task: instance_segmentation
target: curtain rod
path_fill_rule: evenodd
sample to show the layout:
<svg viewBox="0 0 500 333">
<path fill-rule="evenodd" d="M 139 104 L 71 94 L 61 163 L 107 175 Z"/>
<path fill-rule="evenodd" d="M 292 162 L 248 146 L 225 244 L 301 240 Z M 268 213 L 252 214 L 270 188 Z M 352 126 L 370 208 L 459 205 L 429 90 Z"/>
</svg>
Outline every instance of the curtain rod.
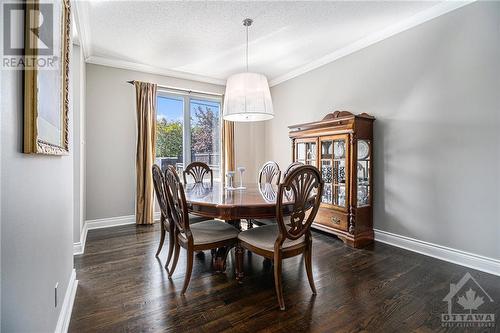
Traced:
<svg viewBox="0 0 500 333">
<path fill-rule="evenodd" d="M 199 94 L 215 96 L 221 97 L 224 94 L 208 92 L 195 90 L 191 90 L 180 88 L 170 86 L 158 85 L 156 85 L 160 88 L 176 91 L 185 92 L 189 94 L 193 93 L 195 94 Z M 135 80 L 129 80 L 131 81 L 127 81 L 127 83 L 134 85 Z"/>
</svg>

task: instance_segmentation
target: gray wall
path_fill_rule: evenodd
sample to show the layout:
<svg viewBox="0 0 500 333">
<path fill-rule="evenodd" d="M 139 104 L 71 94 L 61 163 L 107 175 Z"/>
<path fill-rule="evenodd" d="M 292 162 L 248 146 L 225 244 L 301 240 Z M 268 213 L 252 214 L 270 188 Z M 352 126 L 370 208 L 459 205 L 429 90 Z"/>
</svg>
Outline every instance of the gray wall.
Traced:
<svg viewBox="0 0 500 333">
<path fill-rule="evenodd" d="M 0 115 L 1 155 L 1 270 L 2 274 L 1 295 L 1 331 L 6 332 L 49 332 L 54 331 L 73 266 L 72 244 L 73 196 L 73 155 L 59 157 L 26 155 L 22 153 L 23 113 L 23 71 L 1 71 Z M 59 306 L 54 308 L 54 286 L 59 281 Z M 18 22 L 15 28 L 22 32 L 22 22 Z"/>
<path fill-rule="evenodd" d="M 81 47 L 77 45 L 73 45 L 72 79 L 73 83 L 73 145 L 74 149 L 73 152 L 74 176 L 73 180 L 74 192 L 73 242 L 80 242 L 81 233 L 85 219 L 85 130 L 84 126 L 85 122 L 84 114 L 85 106 L 85 65 L 83 53 Z"/>
<path fill-rule="evenodd" d="M 136 180 L 135 175 L 136 129 L 135 93 L 134 87 L 127 83 L 128 80 L 140 80 L 165 85 L 219 93 L 224 92 L 224 87 L 216 85 L 132 71 L 97 65 L 86 64 L 86 202 L 86 220 L 132 215 L 135 214 L 135 196 Z M 236 163 L 247 167 L 247 179 L 255 179 L 256 167 L 255 160 L 262 161 L 264 155 L 261 142 L 264 136 L 264 123 L 259 124 L 237 124 L 235 128 L 235 137 Z M 252 150 L 257 150 L 258 146 L 261 152 L 256 158 L 247 153 Z"/>
<path fill-rule="evenodd" d="M 357 113 L 366 112 L 375 116 L 375 189 L 374 228 L 494 258 L 500 258 L 500 198 L 499 194 L 500 146 L 499 116 L 500 112 L 500 3 L 481 3 L 469 5 L 440 17 L 272 88 L 272 94 L 276 117 L 266 124 L 266 159 L 276 159 L 281 165 L 289 164 L 291 156 L 287 125 L 319 120 L 326 114 L 337 109 Z"/>
</svg>

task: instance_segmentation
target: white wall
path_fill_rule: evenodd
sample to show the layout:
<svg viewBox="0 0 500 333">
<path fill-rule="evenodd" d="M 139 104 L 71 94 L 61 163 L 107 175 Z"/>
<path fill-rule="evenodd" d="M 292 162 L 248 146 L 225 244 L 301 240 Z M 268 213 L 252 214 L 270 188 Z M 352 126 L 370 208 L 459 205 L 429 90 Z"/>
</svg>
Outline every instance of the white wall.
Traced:
<svg viewBox="0 0 500 333">
<path fill-rule="evenodd" d="M 73 44 L 73 61 L 71 67 L 72 72 L 73 92 L 73 145 L 74 149 L 73 151 L 74 177 L 73 181 L 74 191 L 74 215 L 73 240 L 75 243 L 80 242 L 83 226 L 85 219 L 85 130 L 84 126 L 85 122 L 84 114 L 85 106 L 85 64 L 83 52 L 80 46 Z"/>
<path fill-rule="evenodd" d="M 140 80 L 170 86 L 217 93 L 224 93 L 224 87 L 216 85 L 127 70 L 97 65 L 87 64 L 86 69 L 86 199 L 86 220 L 135 215 L 135 198 L 136 178 L 135 174 L 136 130 L 135 92 L 134 87 L 127 83 L 128 80 Z M 256 163 L 262 161 L 264 155 L 263 148 L 264 124 L 235 124 L 235 157 L 237 165 L 244 165 L 248 168 L 246 179 L 255 179 Z M 254 155 L 252 151 L 261 152 Z"/>
<path fill-rule="evenodd" d="M 319 120 L 326 114 L 335 110 L 348 110 L 355 113 L 366 112 L 375 116 L 375 189 L 374 218 L 375 228 L 410 237 L 494 258 L 500 258 L 500 202 L 498 173 L 500 169 L 500 92 L 500 3 L 477 2 L 452 12 L 272 88 L 272 94 L 276 117 L 266 124 L 266 159 L 273 159 L 286 166 L 292 159 L 287 125 Z"/>
<path fill-rule="evenodd" d="M 1 72 L 0 112 L 1 158 L 1 270 L 2 274 L 1 295 L 1 332 L 53 332 L 56 324 L 73 266 L 72 244 L 73 234 L 73 154 L 61 157 L 26 155 L 22 153 L 23 123 L 23 71 L 6 70 Z M 59 300 L 58 307 L 54 307 L 54 286 L 59 281 Z M 23 31 L 22 22 L 16 22 L 15 28 Z M 70 127 L 72 120 L 72 112 L 70 108 Z"/>
</svg>

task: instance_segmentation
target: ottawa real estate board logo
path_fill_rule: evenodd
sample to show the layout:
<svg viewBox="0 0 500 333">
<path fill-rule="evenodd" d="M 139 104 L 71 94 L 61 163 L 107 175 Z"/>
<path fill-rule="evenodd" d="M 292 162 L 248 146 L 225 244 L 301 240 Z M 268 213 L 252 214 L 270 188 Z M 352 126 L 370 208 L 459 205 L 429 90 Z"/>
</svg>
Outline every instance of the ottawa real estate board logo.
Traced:
<svg viewBox="0 0 500 333">
<path fill-rule="evenodd" d="M 0 69 L 6 70 L 39 69 L 37 70 L 50 69 L 57 69 L 58 58 L 54 51 L 54 32 L 58 31 L 55 27 L 54 14 L 54 3 L 42 1 L 30 7 L 31 1 L 15 2 L 6 2 L 2 1 L 1 12 L 1 27 L 3 31 L 0 36 L 2 40 L 1 44 L 2 48 Z"/>
<path fill-rule="evenodd" d="M 486 310 L 492 310 L 494 302 L 490 295 L 484 290 L 478 282 L 468 271 L 457 284 L 451 283 L 449 293 L 444 297 L 443 301 L 448 303 L 447 313 L 441 314 L 441 325 L 444 327 L 457 327 L 466 328 L 470 327 L 483 328 L 488 328 L 495 327 L 495 314 Z"/>
</svg>

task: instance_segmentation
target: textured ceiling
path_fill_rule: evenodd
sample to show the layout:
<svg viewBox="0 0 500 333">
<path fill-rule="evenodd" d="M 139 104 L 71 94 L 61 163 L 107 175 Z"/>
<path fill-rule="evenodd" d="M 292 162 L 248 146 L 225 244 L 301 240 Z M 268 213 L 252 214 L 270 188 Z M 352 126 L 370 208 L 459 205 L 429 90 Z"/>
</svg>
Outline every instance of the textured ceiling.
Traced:
<svg viewBox="0 0 500 333">
<path fill-rule="evenodd" d="M 372 34 L 410 18 L 414 15 L 435 6 L 438 2 L 421 1 L 417 2 L 398 1 L 342 2 L 321 1 L 311 2 L 211 2 L 131 1 L 106 1 L 95 0 L 80 3 L 78 12 L 80 28 L 85 34 L 85 48 L 87 58 L 98 57 L 119 61 L 147 65 L 155 68 L 178 71 L 214 78 L 225 79 L 231 74 L 245 70 L 245 31 L 241 21 L 246 17 L 254 18 L 254 23 L 250 30 L 250 70 L 264 74 L 270 79 L 274 79 L 331 53 L 342 49 Z"/>
</svg>

